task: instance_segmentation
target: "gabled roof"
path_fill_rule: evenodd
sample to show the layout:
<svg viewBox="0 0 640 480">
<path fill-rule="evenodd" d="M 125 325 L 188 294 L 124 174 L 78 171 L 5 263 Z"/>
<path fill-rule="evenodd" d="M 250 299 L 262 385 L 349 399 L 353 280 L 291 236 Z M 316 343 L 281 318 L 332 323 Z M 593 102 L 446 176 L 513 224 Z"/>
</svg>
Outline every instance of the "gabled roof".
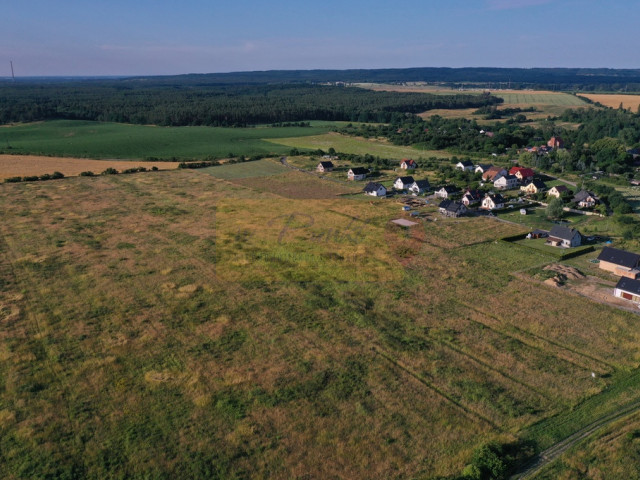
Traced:
<svg viewBox="0 0 640 480">
<path fill-rule="evenodd" d="M 416 164 L 416 162 L 412 159 L 402 159 L 400 163 L 402 164 L 405 163 L 409 166 L 415 166 Z"/>
<path fill-rule="evenodd" d="M 554 188 L 560 193 L 567 191 L 568 191 L 568 187 L 564 185 L 557 185 L 554 187 L 552 187 L 552 189 Z"/>
<path fill-rule="evenodd" d="M 394 182 L 394 183 L 398 181 L 399 179 L 404 184 L 410 184 L 414 183 L 415 179 L 411 176 L 404 176 L 402 177 L 398 177 Z"/>
<path fill-rule="evenodd" d="M 603 261 L 630 268 L 636 267 L 640 262 L 640 255 L 611 247 L 604 247 L 597 259 Z"/>
<path fill-rule="evenodd" d="M 494 166 L 491 164 L 477 164 L 476 167 L 476 169 L 479 168 L 484 172 L 485 172 Z"/>
<path fill-rule="evenodd" d="M 364 187 L 363 191 L 366 193 L 374 192 L 378 191 L 381 186 L 386 192 L 386 187 L 379 183 L 374 182 L 370 182 Z"/>
<path fill-rule="evenodd" d="M 497 182 L 503 179 L 508 182 L 509 181 L 517 181 L 517 177 L 514 175 L 509 174 L 504 176 L 503 176 L 496 180 L 496 182 Z"/>
<path fill-rule="evenodd" d="M 461 165 L 465 167 L 473 167 L 473 162 L 472 162 L 469 160 L 463 160 L 465 161 L 461 161 L 456 165 Z"/>
<path fill-rule="evenodd" d="M 458 192 L 459 190 L 459 188 L 454 185 L 447 185 L 442 187 L 438 190 L 445 190 L 448 194 Z"/>
<path fill-rule="evenodd" d="M 630 279 L 622 276 L 616 285 L 616 288 L 636 295 L 640 295 L 640 280 Z"/>
<path fill-rule="evenodd" d="M 318 163 L 324 168 L 334 168 L 334 164 L 330 161 L 322 161 Z"/>
<path fill-rule="evenodd" d="M 575 235 L 580 235 L 579 231 L 564 226 L 558 225 L 554 225 L 550 232 L 548 236 L 558 238 L 565 240 L 569 240 L 569 241 L 575 237 Z"/>
<path fill-rule="evenodd" d="M 519 172 L 522 177 L 533 177 L 535 173 L 531 168 L 521 167 L 513 167 L 509 170 L 509 174 L 514 175 Z"/>
<path fill-rule="evenodd" d="M 461 210 L 466 209 L 466 207 L 462 203 L 454 201 L 451 201 L 451 202 L 446 208 L 447 211 L 454 213 L 456 213 Z"/>
<path fill-rule="evenodd" d="M 430 186 L 429 181 L 426 179 L 422 180 L 417 180 L 413 182 L 412 186 L 415 185 L 419 188 L 422 189 L 428 189 Z"/>
<path fill-rule="evenodd" d="M 597 199 L 597 197 L 592 193 L 585 190 L 581 190 L 581 191 L 577 193 L 574 197 L 574 201 L 579 202 L 583 201 L 589 197 L 591 197 L 595 199 Z"/>
<path fill-rule="evenodd" d="M 503 196 L 499 194 L 495 194 L 493 195 L 487 195 L 493 202 L 493 203 L 497 205 L 498 204 L 504 203 L 504 197 L 501 197 Z"/>
<path fill-rule="evenodd" d="M 354 175 L 365 175 L 369 173 L 369 171 L 367 168 L 361 167 L 354 167 L 350 169 L 352 171 Z"/>
<path fill-rule="evenodd" d="M 549 231 L 544 230 L 540 229 L 536 229 L 531 232 L 532 235 L 548 235 L 549 233 Z"/>
<path fill-rule="evenodd" d="M 481 192 L 477 190 L 467 190 L 464 195 L 464 196 L 468 196 L 473 199 L 475 200 L 479 200 L 483 198 L 483 196 Z"/>
<path fill-rule="evenodd" d="M 445 199 L 438 205 L 438 208 L 443 209 L 447 209 L 452 202 L 453 204 L 453 200 Z"/>
<path fill-rule="evenodd" d="M 532 184 L 538 189 L 546 189 L 546 185 L 545 184 L 542 180 L 536 179 L 530 179 L 530 180 L 526 182 L 524 186 L 526 187 Z"/>
</svg>

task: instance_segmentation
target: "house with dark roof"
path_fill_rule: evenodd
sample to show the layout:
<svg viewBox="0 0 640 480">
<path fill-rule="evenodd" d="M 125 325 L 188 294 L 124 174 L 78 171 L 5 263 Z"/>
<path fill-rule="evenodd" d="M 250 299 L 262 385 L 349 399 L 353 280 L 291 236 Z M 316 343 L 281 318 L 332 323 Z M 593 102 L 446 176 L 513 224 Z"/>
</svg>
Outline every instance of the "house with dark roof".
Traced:
<svg viewBox="0 0 640 480">
<path fill-rule="evenodd" d="M 506 190 L 516 188 L 518 184 L 518 180 L 516 176 L 508 174 L 500 177 L 493 182 L 494 188 L 501 190 Z"/>
<path fill-rule="evenodd" d="M 320 172 L 331 172 L 334 168 L 334 164 L 330 161 L 322 161 L 318 163 L 317 167 L 317 171 Z"/>
<path fill-rule="evenodd" d="M 467 213 L 467 209 L 463 203 L 450 200 L 443 200 L 439 205 L 439 212 L 446 217 L 458 217 Z"/>
<path fill-rule="evenodd" d="M 408 191 L 414 194 L 414 195 L 418 195 L 429 191 L 430 189 L 430 185 L 428 179 L 423 179 L 425 180 L 417 180 L 415 181 L 409 186 Z"/>
<path fill-rule="evenodd" d="M 442 198 L 446 199 L 453 195 L 457 194 L 460 190 L 459 188 L 453 185 L 442 186 L 439 190 L 438 189 L 435 193 L 436 197 Z"/>
<path fill-rule="evenodd" d="M 562 138 L 560 137 L 556 137 L 554 136 L 547 142 L 547 146 L 553 149 L 560 149 L 564 148 L 564 142 Z"/>
<path fill-rule="evenodd" d="M 464 194 L 461 201 L 467 207 L 481 202 L 483 195 L 480 191 L 468 189 Z"/>
<path fill-rule="evenodd" d="M 542 180 L 536 179 L 530 179 L 524 183 L 520 188 L 520 190 L 529 195 L 534 194 L 540 193 L 546 190 L 546 185 Z"/>
<path fill-rule="evenodd" d="M 482 175 L 483 181 L 490 181 L 492 182 L 496 180 L 500 177 L 508 174 L 507 170 L 502 167 L 497 166 L 493 166 L 486 170 Z"/>
<path fill-rule="evenodd" d="M 559 225 L 555 225 L 549 233 L 548 239 L 546 243 L 552 246 L 567 248 L 581 246 L 582 236 L 578 230 Z"/>
<path fill-rule="evenodd" d="M 414 169 L 418 166 L 417 165 L 415 161 L 411 159 L 403 159 L 400 164 L 400 168 L 403 169 Z"/>
<path fill-rule="evenodd" d="M 505 199 L 499 194 L 491 195 L 487 194 L 482 201 L 481 208 L 485 210 L 496 210 L 504 208 Z"/>
<path fill-rule="evenodd" d="M 464 171 L 472 171 L 474 170 L 474 166 L 472 162 L 468 160 L 463 160 L 465 161 L 461 161 L 456 164 L 455 168 Z"/>
<path fill-rule="evenodd" d="M 618 282 L 615 287 L 614 292 L 614 296 L 620 298 L 626 299 L 631 301 L 635 303 L 640 303 L 640 280 L 633 279 L 622 277 Z"/>
<path fill-rule="evenodd" d="M 394 182 L 393 187 L 398 190 L 405 190 L 409 188 L 415 181 L 413 177 L 411 176 L 406 176 L 402 177 L 398 177 Z"/>
<path fill-rule="evenodd" d="M 379 197 L 386 196 L 388 190 L 382 184 L 373 182 L 369 182 L 363 189 L 364 194 Z"/>
<path fill-rule="evenodd" d="M 564 185 L 559 185 L 552 187 L 549 191 L 547 195 L 549 196 L 553 196 L 557 198 L 561 197 L 563 193 L 568 191 L 568 187 Z"/>
<path fill-rule="evenodd" d="M 544 230 L 540 229 L 534 229 L 532 232 L 527 235 L 527 238 L 535 239 L 542 238 L 547 238 L 549 234 L 549 231 Z"/>
<path fill-rule="evenodd" d="M 479 173 L 483 174 L 493 167 L 493 165 L 489 164 L 479 164 L 475 166 L 474 173 Z"/>
<path fill-rule="evenodd" d="M 597 258 L 599 261 L 599 268 L 608 271 L 617 275 L 629 278 L 636 279 L 640 273 L 638 269 L 640 265 L 640 255 L 638 254 L 610 247 L 604 247 L 603 249 Z"/>
<path fill-rule="evenodd" d="M 592 208 L 598 203 L 599 199 L 592 193 L 585 190 L 582 190 L 576 194 L 573 199 L 574 202 L 577 203 L 578 207 L 585 208 Z"/>
<path fill-rule="evenodd" d="M 369 173 L 369 171 L 367 168 L 361 167 L 352 167 L 348 172 L 348 179 L 351 180 L 364 180 Z"/>
</svg>

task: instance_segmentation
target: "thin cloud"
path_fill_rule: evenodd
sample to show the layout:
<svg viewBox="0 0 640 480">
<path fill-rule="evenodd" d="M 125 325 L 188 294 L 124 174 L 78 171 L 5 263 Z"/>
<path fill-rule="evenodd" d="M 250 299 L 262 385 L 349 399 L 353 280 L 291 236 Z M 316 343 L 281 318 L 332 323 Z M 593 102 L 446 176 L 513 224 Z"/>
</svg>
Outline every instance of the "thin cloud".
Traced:
<svg viewBox="0 0 640 480">
<path fill-rule="evenodd" d="M 525 8 L 547 4 L 552 2 L 554 0 L 486 0 L 487 7 L 491 10 L 503 10 Z"/>
</svg>

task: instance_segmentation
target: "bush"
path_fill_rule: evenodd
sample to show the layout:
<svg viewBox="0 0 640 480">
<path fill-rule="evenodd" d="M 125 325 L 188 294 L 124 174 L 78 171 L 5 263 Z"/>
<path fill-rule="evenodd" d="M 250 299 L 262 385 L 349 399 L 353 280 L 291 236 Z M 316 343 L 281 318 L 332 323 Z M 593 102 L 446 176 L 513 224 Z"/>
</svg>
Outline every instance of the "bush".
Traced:
<svg viewBox="0 0 640 480">
<path fill-rule="evenodd" d="M 18 183 L 22 181 L 22 177 L 18 177 L 20 176 L 16 177 L 10 177 L 5 179 L 4 182 L 7 183 Z"/>
<path fill-rule="evenodd" d="M 114 175 L 118 174 L 118 171 L 115 169 L 111 167 L 109 167 L 100 174 L 103 175 Z"/>
<path fill-rule="evenodd" d="M 51 176 L 52 179 L 61 179 L 65 177 L 64 174 L 58 171 L 55 171 Z"/>
<path fill-rule="evenodd" d="M 48 174 L 44 174 L 39 177 L 40 180 L 44 181 L 52 179 L 52 175 Z"/>
<path fill-rule="evenodd" d="M 23 177 L 22 181 L 29 182 L 38 181 L 40 178 L 37 176 L 26 176 L 24 177 Z"/>
<path fill-rule="evenodd" d="M 80 173 L 80 176 L 95 176 L 95 174 L 91 171 L 84 171 Z"/>
</svg>

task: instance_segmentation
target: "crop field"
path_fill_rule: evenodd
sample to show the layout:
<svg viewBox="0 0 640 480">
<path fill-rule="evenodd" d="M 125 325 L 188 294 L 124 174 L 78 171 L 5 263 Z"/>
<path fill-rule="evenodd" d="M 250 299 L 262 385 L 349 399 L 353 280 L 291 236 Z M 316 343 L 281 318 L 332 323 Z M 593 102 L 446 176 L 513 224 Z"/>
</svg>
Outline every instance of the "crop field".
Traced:
<svg viewBox="0 0 640 480">
<path fill-rule="evenodd" d="M 422 157 L 426 158 L 433 156 L 445 158 L 449 158 L 453 155 L 445 151 L 420 150 L 416 148 L 401 146 L 396 146 L 380 140 L 346 136 L 332 132 L 327 134 L 311 136 L 288 138 L 278 138 L 270 139 L 268 141 L 292 148 L 307 149 L 311 150 L 320 149 L 326 151 L 332 147 L 339 152 L 361 155 L 369 154 L 383 158 L 396 159 Z"/>
<path fill-rule="evenodd" d="M 595 102 L 597 102 L 605 106 L 613 108 L 618 108 L 622 104 L 623 108 L 633 111 L 635 113 L 640 105 L 640 95 L 628 94 L 592 94 L 580 93 L 579 95 L 587 98 Z"/>
<path fill-rule="evenodd" d="M 289 169 L 273 159 L 265 159 L 261 160 L 234 164 L 229 164 L 202 169 L 201 172 L 207 173 L 221 179 L 234 179 L 258 177 L 264 177 L 281 174 L 289 171 Z"/>
<path fill-rule="evenodd" d="M 109 168 L 114 168 L 119 171 L 140 167 L 150 169 L 154 166 L 161 170 L 178 168 L 178 162 L 160 162 L 101 160 L 36 156 L 26 155 L 0 155 L 0 181 L 8 178 L 20 176 L 37 176 L 58 171 L 67 176 L 77 176 L 82 172 L 89 171 L 98 174 Z"/>
<path fill-rule="evenodd" d="M 223 158 L 231 154 L 247 156 L 272 153 L 276 155 L 286 153 L 290 149 L 264 140 L 273 138 L 317 135 L 329 131 L 330 124 L 319 122 L 310 127 L 288 127 L 232 128 L 210 127 L 163 127 L 80 121 L 60 120 L 0 127 L 0 150 L 4 153 L 106 159 L 145 159 L 151 157 L 166 159 L 200 159 L 210 157 Z"/>
<path fill-rule="evenodd" d="M 611 406 L 640 396 L 638 317 L 511 274 L 556 260 L 543 252 L 526 252 L 495 239 L 527 230 L 488 218 L 442 219 L 428 206 L 429 218 L 408 231 L 389 222 L 401 215 L 398 202 L 337 195 L 353 187 L 299 172 L 274 173 L 282 167 L 266 160 L 202 170 L 183 170 L 125 176 L 81 177 L 50 182 L 0 185 L 0 360 L 0 475 L 4 478 L 74 477 L 113 478 L 429 478 L 458 475 L 479 445 L 489 441 L 512 442 L 523 437 L 545 445 L 560 437 L 567 425 L 581 425 Z"/>
</svg>

